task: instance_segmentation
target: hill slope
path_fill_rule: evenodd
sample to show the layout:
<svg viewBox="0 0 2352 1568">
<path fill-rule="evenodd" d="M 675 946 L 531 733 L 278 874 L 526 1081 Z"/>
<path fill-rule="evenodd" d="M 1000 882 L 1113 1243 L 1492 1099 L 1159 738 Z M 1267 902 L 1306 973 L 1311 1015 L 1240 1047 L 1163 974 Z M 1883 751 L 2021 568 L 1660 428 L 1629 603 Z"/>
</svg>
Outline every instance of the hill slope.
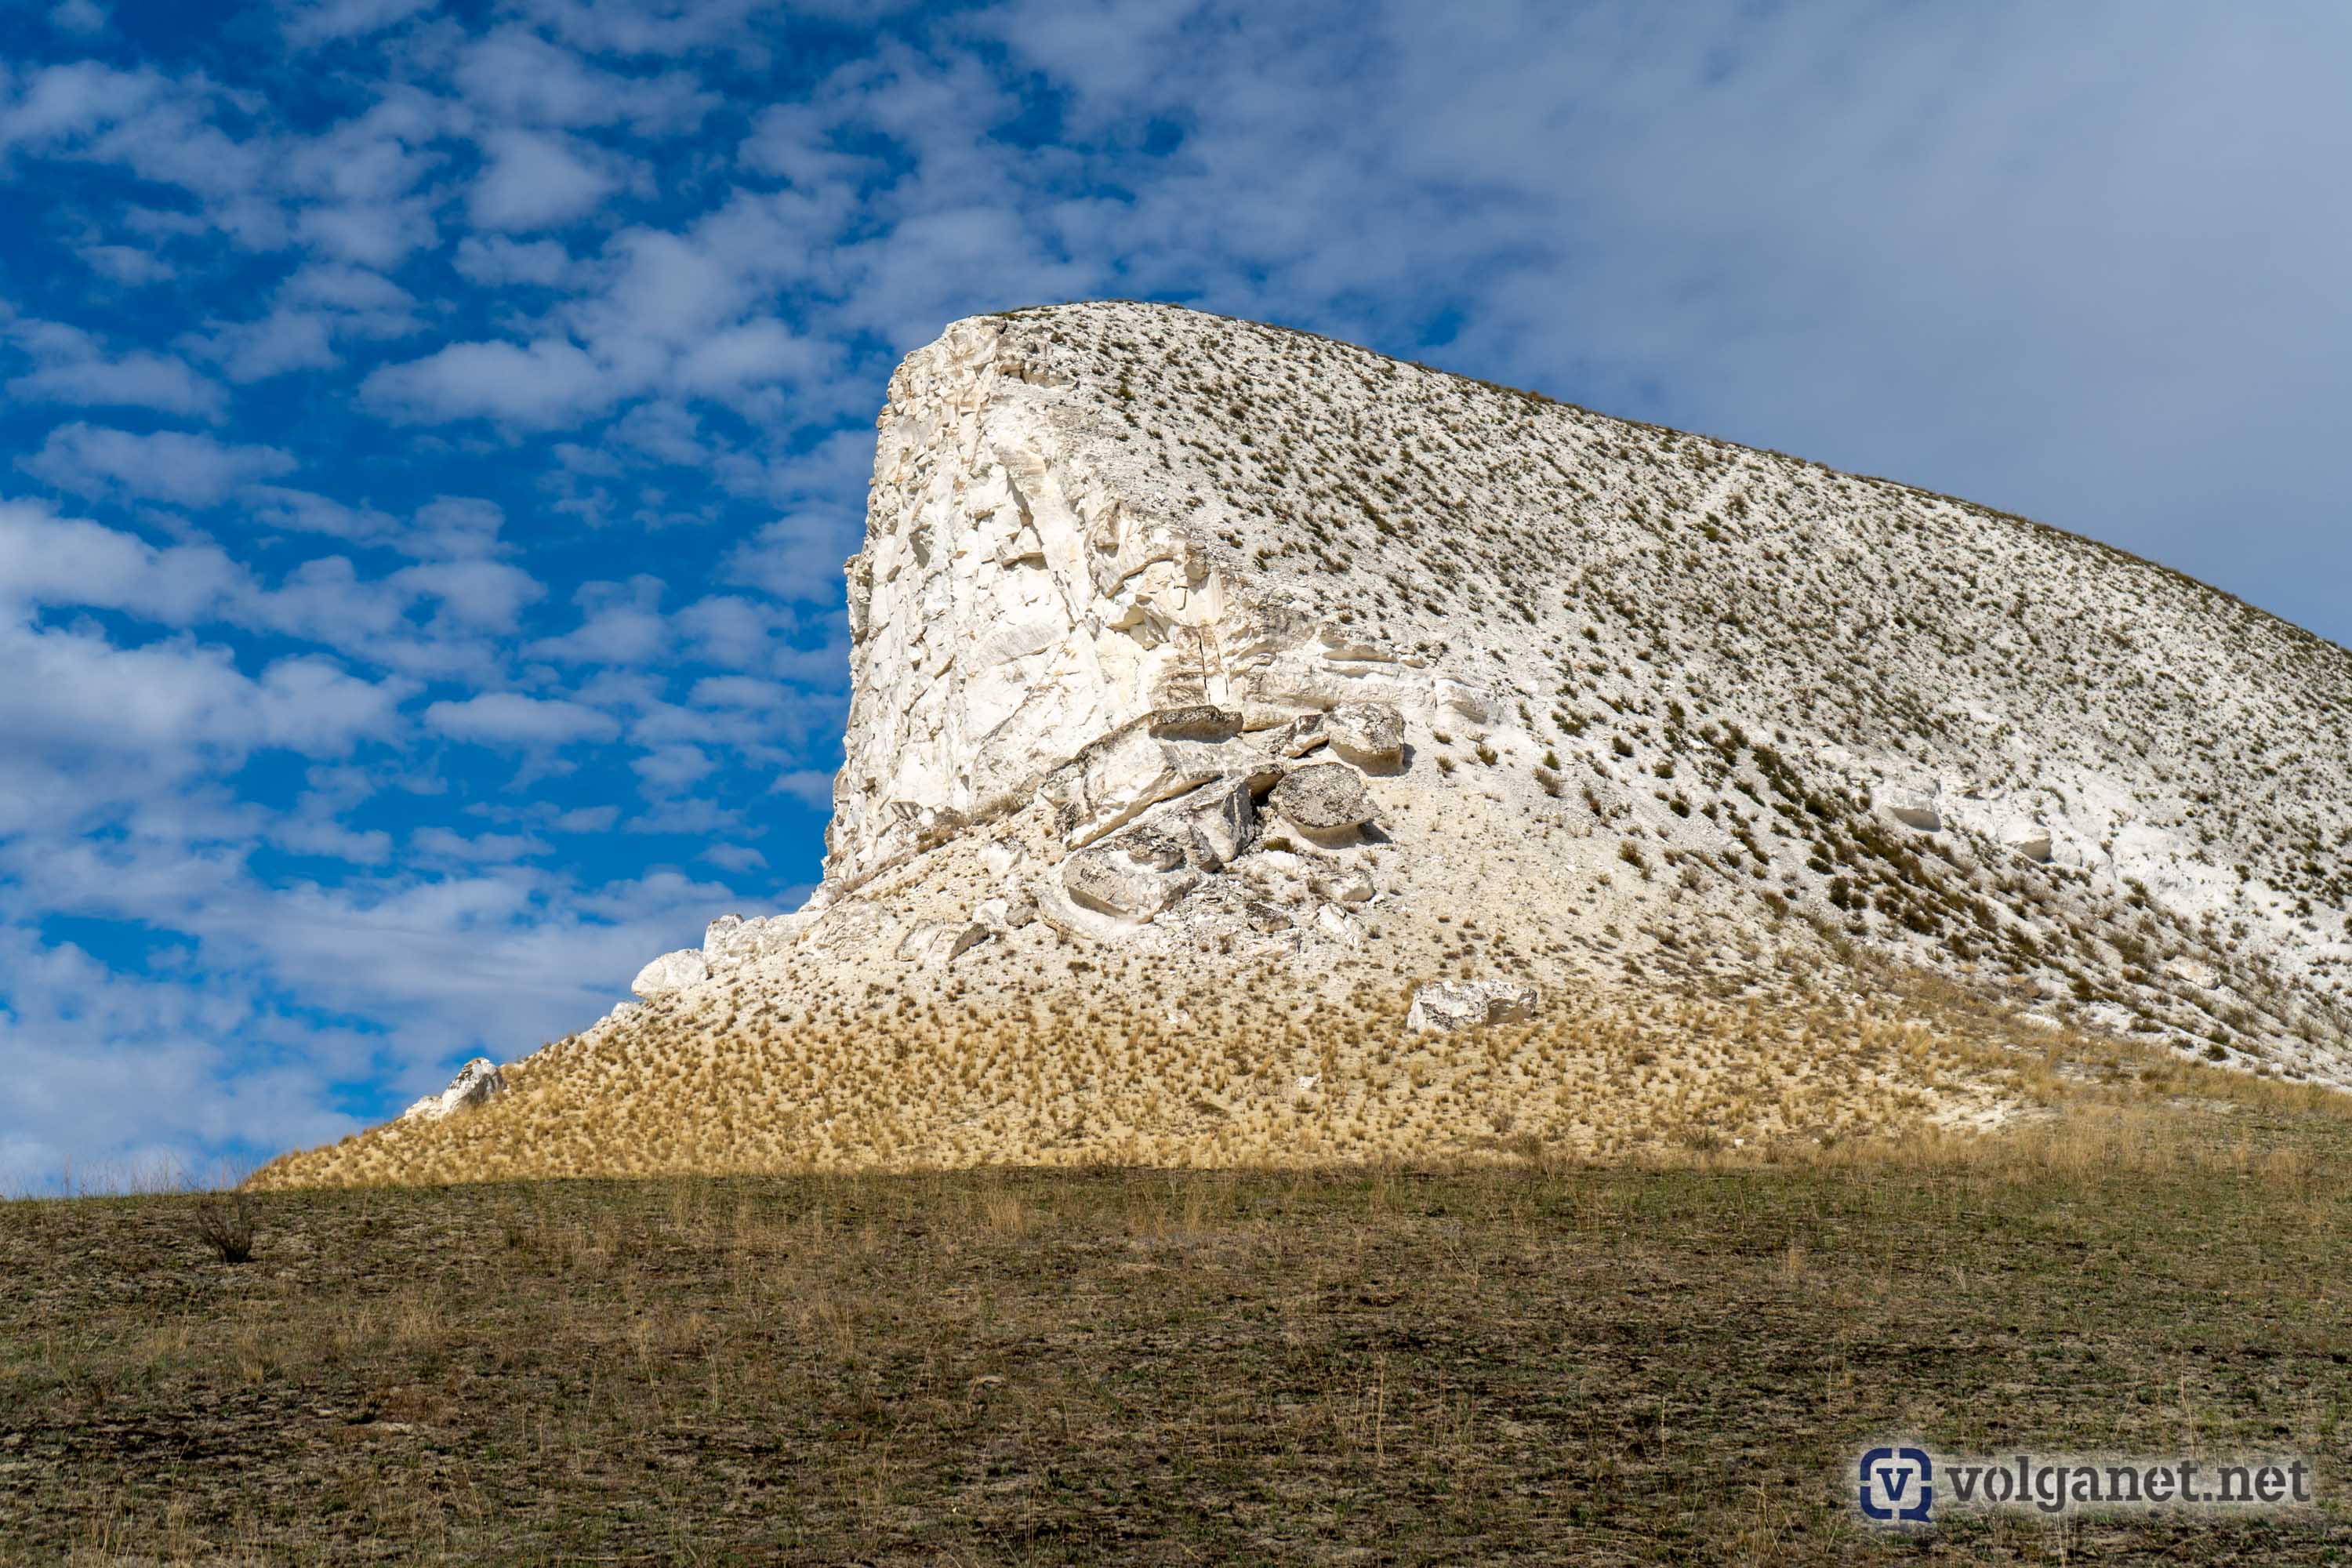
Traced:
<svg viewBox="0 0 2352 1568">
<path fill-rule="evenodd" d="M 1110 302 L 961 321 L 899 367 L 881 417 L 866 546 L 848 564 L 854 694 L 823 889 L 800 912 L 714 924 L 704 947 L 649 965 L 633 1007 L 506 1069 L 507 1093 L 473 1110 L 406 1121 L 270 1167 L 268 1182 L 1012 1160 L 1241 1162 L 1554 1146 L 1603 1152 L 1659 1140 L 1817 1138 L 1910 1120 L 1998 1120 L 2051 1091 L 2042 1047 L 2120 1064 L 2112 1038 L 2291 1078 L 2352 1075 L 2344 967 L 2352 957 L 2352 655 L 2177 574 L 2027 521 L 1781 456 L 1606 417 L 1298 333 L 1160 306 Z"/>
</svg>

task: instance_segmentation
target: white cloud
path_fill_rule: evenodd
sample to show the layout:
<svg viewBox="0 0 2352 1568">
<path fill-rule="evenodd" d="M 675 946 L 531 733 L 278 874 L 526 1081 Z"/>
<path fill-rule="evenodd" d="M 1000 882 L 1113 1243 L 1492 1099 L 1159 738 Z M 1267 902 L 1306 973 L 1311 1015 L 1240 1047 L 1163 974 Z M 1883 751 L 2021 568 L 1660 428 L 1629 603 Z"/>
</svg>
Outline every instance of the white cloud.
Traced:
<svg viewBox="0 0 2352 1568">
<path fill-rule="evenodd" d="M 460 558 L 487 554 L 498 549 L 505 515 L 496 503 L 478 498 L 441 496 L 419 509 L 400 547 L 407 553 L 420 557 Z"/>
<path fill-rule="evenodd" d="M 480 141 L 487 163 L 468 190 L 468 216 L 477 226 L 519 233 L 560 226 L 584 215 L 625 185 L 628 165 L 575 138 L 522 130 L 501 130 L 487 133 Z"/>
<path fill-rule="evenodd" d="M 561 339 L 541 339 L 525 346 L 499 342 L 456 342 L 419 360 L 379 368 L 367 375 L 360 389 L 362 400 L 393 419 L 409 422 L 486 418 L 541 427 L 566 423 L 607 406 L 613 395 L 596 363 L 574 344 Z"/>
<path fill-rule="evenodd" d="M 415 298 L 380 273 L 360 267 L 314 264 L 300 269 L 285 283 L 281 296 L 292 301 L 328 306 L 362 316 L 384 315 L 405 321 L 411 319 Z"/>
<path fill-rule="evenodd" d="M 201 356 L 215 360 L 232 382 L 248 384 L 299 370 L 332 368 L 341 363 L 331 343 L 330 317 L 321 311 L 279 309 L 256 321 L 216 325 L 200 337 L 190 340 Z"/>
<path fill-rule="evenodd" d="M 522 0 L 523 7 L 531 17 L 573 43 L 593 49 L 625 54 L 679 54 L 724 43 L 738 52 L 761 58 L 756 44 L 743 34 L 743 23 L 757 16 L 783 8 L 787 0 Z M 794 8 L 810 15 L 839 14 L 842 5 L 804 2 Z M 877 16 L 895 6 L 860 3 L 856 9 Z"/>
<path fill-rule="evenodd" d="M 718 331 L 696 342 L 680 356 L 675 374 L 676 383 L 688 392 L 715 396 L 746 385 L 810 378 L 825 371 L 835 355 L 831 345 L 799 335 L 773 319 L 759 319 Z"/>
<path fill-rule="evenodd" d="M 227 650 L 183 638 L 122 648 L 92 630 L 33 627 L 0 618 L 0 649 L 16 679 L 0 686 L 0 731 L 11 737 L 13 783 L 0 809 L 0 833 L 79 821 L 110 800 L 143 795 L 152 783 L 230 766 L 258 747 L 283 747 L 311 756 L 341 756 L 362 739 L 388 737 L 396 728 L 397 707 L 414 689 L 397 681 L 364 682 L 327 660 L 305 657 L 276 661 L 253 679 L 240 673 Z"/>
<path fill-rule="evenodd" d="M 520 610 L 544 594 L 539 582 L 519 567 L 478 558 L 446 559 L 402 569 L 380 580 L 363 579 L 344 557 L 315 558 L 296 565 L 272 588 L 209 542 L 155 547 L 129 533 L 79 520 L 60 519 L 38 507 L 0 501 L 0 606 L 82 606 L 115 610 L 178 628 L 214 625 L 271 632 L 316 643 L 365 662 L 431 678 L 481 677 L 496 668 L 490 638 L 514 631 Z M 431 616 L 420 625 L 415 613 L 428 606 Z M 390 542 L 414 542 L 411 537 L 394 534 Z"/>
<path fill-rule="evenodd" d="M 177 627 L 220 616 L 226 605 L 249 596 L 254 588 L 248 573 L 215 546 L 182 545 L 159 550 L 129 534 L 80 520 L 59 519 L 42 507 L 0 500 L 0 614 L 26 606 L 81 605 L 124 611 Z"/>
<path fill-rule="evenodd" d="M 252 521 L 262 527 L 305 533 L 312 533 L 360 542 L 383 542 L 400 527 L 396 518 L 370 507 L 354 507 L 317 493 L 273 486 L 253 484 L 240 494 Z"/>
<path fill-rule="evenodd" d="M 60 31 L 86 37 L 105 31 L 108 22 L 108 11 L 93 0 L 63 0 L 49 12 L 50 24 Z"/>
<path fill-rule="evenodd" d="M 404 568 L 387 581 L 396 590 L 437 599 L 452 621 L 470 630 L 507 633 L 516 630 L 521 609 L 544 595 L 543 585 L 522 569 L 502 563 L 467 558 Z"/>
<path fill-rule="evenodd" d="M 814 810 L 828 812 L 832 809 L 833 773 L 811 769 L 796 769 L 779 775 L 771 784 L 771 792 L 788 795 Z"/>
<path fill-rule="evenodd" d="M 529 657 L 567 663 L 633 665 L 646 662 L 663 652 L 668 638 L 661 615 L 627 605 L 611 605 L 593 613 L 570 633 L 528 644 L 524 651 Z"/>
<path fill-rule="evenodd" d="M 621 75 L 588 65 L 575 53 L 550 42 L 523 27 L 510 26 L 496 31 L 466 47 L 454 73 L 455 82 L 471 106 L 499 121 L 557 127 L 603 126 L 626 122 L 644 134 L 663 134 L 692 130 L 720 100 L 718 95 L 702 89 L 689 74 L 672 72 L 651 78 Z"/>
<path fill-rule="evenodd" d="M 453 261 L 457 270 L 469 280 L 488 287 L 520 284 L 549 288 L 568 288 L 578 279 L 579 266 L 562 244 L 552 239 L 521 242 L 496 237 L 485 237 L 468 236 L 459 241 Z"/>
<path fill-rule="evenodd" d="M 12 83 L 0 78 L 0 154 L 18 147 L 47 149 L 131 118 L 152 107 L 168 91 L 164 79 L 151 70 L 120 71 L 96 62 L 81 61 L 28 71 Z"/>
<path fill-rule="evenodd" d="M 484 834 L 465 837 L 442 827 L 429 826 L 410 835 L 411 850 L 431 858 L 478 863 L 507 863 L 547 854 L 552 847 L 543 840 L 526 835 Z"/>
<path fill-rule="evenodd" d="M 176 268 L 152 251 L 122 245 L 108 244 L 81 247 L 77 253 L 96 271 L 113 281 L 126 286 L 138 287 L 169 280 L 177 276 Z"/>
<path fill-rule="evenodd" d="M 298 47 L 314 47 L 328 42 L 368 36 L 436 7 L 439 0 L 316 0 L 307 4 L 297 2 L 280 5 L 280 27 L 289 43 Z"/>
<path fill-rule="evenodd" d="M 296 466 L 290 454 L 275 447 L 223 443 L 210 437 L 167 430 L 142 435 L 77 422 L 52 429 L 39 452 L 19 459 L 19 468 L 57 488 L 91 496 L 116 493 L 195 508 L 216 506 L 245 483 L 284 475 Z"/>
<path fill-rule="evenodd" d="M 617 737 L 620 726 L 608 715 L 570 700 L 532 698 L 518 692 L 487 693 L 459 701 L 434 701 L 423 715 L 428 727 L 453 739 L 489 745 L 532 749 L 561 746 L 583 740 L 608 741 Z"/>
<path fill-rule="evenodd" d="M 641 575 L 625 584 L 593 582 L 583 585 L 574 595 L 583 613 L 581 624 L 569 633 L 526 645 L 526 656 L 560 662 L 622 666 L 645 664 L 662 655 L 670 641 L 668 630 L 657 606 L 664 585 L 656 578 Z"/>
<path fill-rule="evenodd" d="M 706 752 L 691 745 L 667 745 L 636 759 L 631 764 L 632 771 L 639 776 L 650 795 L 659 796 L 673 795 L 709 775 L 718 766 Z"/>
<path fill-rule="evenodd" d="M 674 618 L 677 630 L 689 641 L 696 655 L 707 662 L 731 668 L 749 669 L 763 666 L 772 649 L 782 616 L 775 608 L 739 595 L 708 595 L 679 611 Z"/>
<path fill-rule="evenodd" d="M 173 414 L 216 417 L 226 410 L 226 395 L 218 384 L 198 374 L 181 359 L 140 349 L 110 354 L 98 339 L 82 330 L 59 322 L 21 319 L 0 325 L 0 333 L 33 360 L 33 369 L 6 381 L 5 391 L 18 400 L 91 406 L 140 407 Z"/>
</svg>

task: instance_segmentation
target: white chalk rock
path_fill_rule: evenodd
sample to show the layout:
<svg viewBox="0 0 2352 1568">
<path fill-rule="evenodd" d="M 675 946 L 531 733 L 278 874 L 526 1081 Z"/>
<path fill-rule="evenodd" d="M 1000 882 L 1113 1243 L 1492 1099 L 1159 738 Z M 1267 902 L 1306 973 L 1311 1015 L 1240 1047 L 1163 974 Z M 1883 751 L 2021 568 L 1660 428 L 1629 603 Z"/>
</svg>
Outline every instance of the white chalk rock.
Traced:
<svg viewBox="0 0 2352 1568">
<path fill-rule="evenodd" d="M 1933 787 L 1895 785 L 1886 787 L 1880 793 L 1879 802 L 1883 809 L 1898 823 L 1919 831 L 1937 832 L 1943 826 L 1937 791 Z"/>
<path fill-rule="evenodd" d="M 1404 721 L 1401 712 L 1390 703 L 1370 702 L 1343 705 L 1331 711 L 1326 725 L 1332 749 L 1344 758 L 1361 766 L 1388 767 L 1402 760 L 1404 742 Z"/>
<path fill-rule="evenodd" d="M 1166 805 L 1145 821 L 1153 823 L 1171 816 L 1181 822 L 1191 841 L 1190 863 L 1201 870 L 1219 870 L 1249 847 L 1255 834 L 1256 819 L 1249 778 L 1230 774 L 1204 785 Z"/>
<path fill-rule="evenodd" d="M 1315 712 L 1297 716 L 1276 728 L 1262 741 L 1270 754 L 1286 760 L 1305 755 L 1326 743 L 1329 738 L 1325 713 Z"/>
<path fill-rule="evenodd" d="M 1354 904 L 1367 902 L 1374 897 L 1375 889 L 1370 879 L 1362 871 L 1350 868 L 1333 871 L 1320 872 L 1310 879 L 1310 887 L 1318 897 L 1338 903 Z"/>
<path fill-rule="evenodd" d="M 664 954 L 644 966 L 632 983 L 631 989 L 636 995 L 649 1000 L 705 981 L 711 973 L 701 951 L 689 949 Z"/>
<path fill-rule="evenodd" d="M 929 921 L 914 926 L 900 942 L 897 957 L 927 968 L 944 968 L 966 952 L 988 939 L 991 928 L 978 921 Z"/>
<path fill-rule="evenodd" d="M 1361 947 L 1365 940 L 1363 928 L 1336 905 L 1325 904 L 1316 910 L 1315 926 L 1322 935 L 1348 947 Z"/>
<path fill-rule="evenodd" d="M 1189 865 L 1188 844 L 1165 832 L 1151 827 L 1139 827 L 1097 847 L 1075 853 L 1063 862 L 1063 881 L 1071 897 L 1082 907 L 1128 921 L 1149 921 L 1199 884 L 1202 875 Z"/>
<path fill-rule="evenodd" d="M 837 957 L 850 957 L 889 951 L 902 921 L 887 909 L 864 899 L 847 899 L 831 907 L 808 926 L 801 941 L 808 949 Z"/>
<path fill-rule="evenodd" d="M 436 1121 L 483 1103 L 505 1092 L 506 1086 L 499 1065 L 485 1058 L 475 1058 L 465 1064 L 446 1089 L 438 1094 L 418 1100 L 403 1113 L 402 1120 Z"/>
<path fill-rule="evenodd" d="M 1499 980 L 1440 981 L 1418 988 L 1407 1017 L 1408 1026 L 1419 1032 L 1448 1032 L 1466 1027 L 1522 1022 L 1533 1019 L 1539 1001 L 1538 987 L 1525 983 Z"/>
<path fill-rule="evenodd" d="M 715 968 L 748 924 L 742 916 L 731 913 L 718 917 L 708 924 L 701 950 L 707 963 Z"/>
<path fill-rule="evenodd" d="M 1227 776 L 1273 782 L 1273 760 L 1252 740 L 1243 736 L 1239 712 L 1203 706 L 1158 711 L 1126 726 L 1089 746 L 1045 783 L 1043 793 L 1057 804 L 1065 839 L 1076 848 L 1094 843 L 1139 817 L 1151 807 Z"/>
<path fill-rule="evenodd" d="M 1269 805 L 1292 825 L 1314 834 L 1328 834 L 1359 826 L 1372 820 L 1378 811 L 1357 772 L 1344 763 L 1314 763 L 1287 773 L 1270 794 Z"/>
<path fill-rule="evenodd" d="M 2052 831 L 2047 825 L 2035 820 L 2021 818 L 2005 823 L 2000 833 L 2000 841 L 2007 849 L 2023 858 L 2037 863 L 2046 863 L 2052 859 L 2053 849 Z"/>
<path fill-rule="evenodd" d="M 2165 964 L 2166 971 L 2176 978 L 2196 988 L 2210 990 L 2220 985 L 2220 973 L 2211 964 L 2183 955 L 2171 957 Z"/>
</svg>

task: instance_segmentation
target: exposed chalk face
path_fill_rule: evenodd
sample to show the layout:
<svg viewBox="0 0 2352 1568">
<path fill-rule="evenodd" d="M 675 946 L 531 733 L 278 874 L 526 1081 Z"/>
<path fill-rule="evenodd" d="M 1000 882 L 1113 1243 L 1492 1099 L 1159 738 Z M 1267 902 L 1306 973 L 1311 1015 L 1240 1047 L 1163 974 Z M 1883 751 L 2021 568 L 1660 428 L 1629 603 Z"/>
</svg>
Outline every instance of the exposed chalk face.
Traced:
<svg viewBox="0 0 2352 1568">
<path fill-rule="evenodd" d="M 1479 386 L 1319 340 L 1159 306 L 1115 303 L 959 321 L 899 366 L 879 421 L 864 547 L 847 563 L 853 693 L 823 889 L 800 925 L 708 937 L 710 968 L 874 945 L 859 921 L 805 923 L 883 873 L 961 843 L 1034 860 L 1034 909 L 1066 937 L 1265 954 L 1353 936 L 1317 912 L 1364 905 L 1316 889 L 1370 885 L 1369 856 L 1387 845 L 1400 899 L 1477 887 L 1476 865 L 1552 858 L 1562 890 L 1639 865 L 1706 905 L 1676 921 L 1752 930 L 1764 893 L 1832 932 L 1932 966 L 2011 966 L 2068 993 L 2073 928 L 2168 918 L 2160 941 L 2218 970 L 2217 993 L 2300 988 L 2274 1040 L 2295 1060 L 2338 1038 L 2352 951 L 2352 879 L 2324 874 L 2352 795 L 2319 762 L 2352 753 L 2352 658 L 2200 586 L 2063 534 L 1921 492 Z M 1464 821 L 1468 798 L 1542 825 L 1536 836 Z M 1352 861 L 1269 878 L 1263 863 L 1287 849 Z M 2218 1021 L 2182 1014 L 2170 1026 L 2193 1045 Z"/>
<path fill-rule="evenodd" d="M 1490 699 L 1475 680 L 1431 670 L 1417 652 L 1349 632 L 1255 574 L 1215 533 L 1216 511 L 1163 483 L 1139 480 L 1126 457 L 1070 416 L 1103 391 L 1037 368 L 1024 328 L 998 318 L 962 321 L 901 364 L 881 418 L 865 546 L 848 563 L 853 699 L 828 846 L 828 880 L 848 887 L 964 826 L 1021 809 L 1046 776 L 1126 726 L 1158 713 L 1232 712 L 1233 723 L 1138 734 L 1119 756 L 1092 763 L 1086 794 L 1090 832 L 1099 837 L 1184 775 L 1183 759 L 1139 756 L 1149 740 L 1197 748 L 1231 744 L 1243 721 L 1372 700 L 1427 712 L 1484 715 Z"/>
</svg>

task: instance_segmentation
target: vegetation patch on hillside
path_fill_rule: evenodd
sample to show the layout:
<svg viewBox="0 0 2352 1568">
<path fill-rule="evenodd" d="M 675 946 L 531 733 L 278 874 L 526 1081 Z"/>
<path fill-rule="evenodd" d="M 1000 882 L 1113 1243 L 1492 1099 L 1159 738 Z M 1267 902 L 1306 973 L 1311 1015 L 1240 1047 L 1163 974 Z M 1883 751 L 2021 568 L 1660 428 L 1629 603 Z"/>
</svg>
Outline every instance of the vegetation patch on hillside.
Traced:
<svg viewBox="0 0 2352 1568">
<path fill-rule="evenodd" d="M 2000 1138 L 1921 1134 L 1772 1153 L 1685 1151 L 1613 1168 L 1549 1158 L 1463 1168 L 1360 1167 L 1310 1172 L 1045 1170 L 257 1193 L 252 1260 L 229 1265 L 195 1233 L 197 1198 L 93 1199 L 0 1206 L 0 1562 L 535 1563 L 1862 1562 L 2334 1562 L 2352 1550 L 2336 1486 L 2352 1469 L 2347 1123 L 2326 1097 L 2191 1068 L 2181 1090 L 2073 1108 Z M 1861 1446 L 1895 1433 L 1953 1451 L 2299 1452 L 2318 1467 L 2321 1506 L 2263 1520 L 1961 1521 L 1895 1542 L 1861 1527 L 1844 1474 Z"/>
</svg>

